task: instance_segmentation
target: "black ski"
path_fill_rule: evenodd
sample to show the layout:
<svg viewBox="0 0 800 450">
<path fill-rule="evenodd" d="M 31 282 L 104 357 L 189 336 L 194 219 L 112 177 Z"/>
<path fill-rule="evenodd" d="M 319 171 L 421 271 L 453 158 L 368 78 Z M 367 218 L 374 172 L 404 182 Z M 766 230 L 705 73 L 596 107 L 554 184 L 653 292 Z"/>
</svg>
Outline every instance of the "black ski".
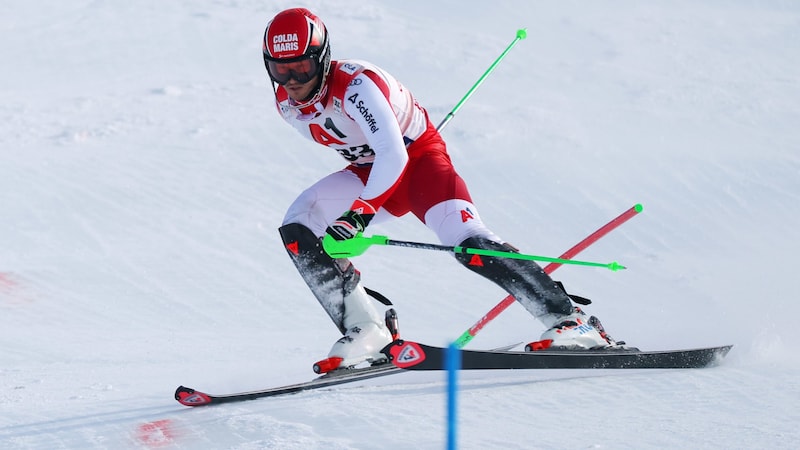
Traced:
<svg viewBox="0 0 800 450">
<path fill-rule="evenodd" d="M 659 369 L 700 368 L 714 365 L 725 356 L 733 346 L 724 346 L 682 350 L 654 351 L 641 351 L 637 349 L 578 350 L 568 351 L 550 349 L 532 352 L 487 351 L 460 350 L 461 363 L 460 367 L 464 370 L 491 369 Z M 397 340 L 382 350 L 398 368 L 414 370 L 444 370 L 447 348 L 436 347 L 409 341 Z"/>
<path fill-rule="evenodd" d="M 400 373 L 404 371 L 388 362 L 361 368 L 347 368 L 333 371 L 307 382 L 252 391 L 220 395 L 213 395 L 180 385 L 175 391 L 174 398 L 183 405 L 192 407 L 233 402 L 285 395 L 370 379 Z M 508 350 L 522 344 L 515 343 L 507 346 L 495 348 L 488 351 L 501 351 Z"/>
<path fill-rule="evenodd" d="M 729 345 L 686 350 L 644 351 L 631 348 L 626 349 L 567 351 L 545 350 L 533 352 L 513 352 L 498 350 L 460 350 L 461 370 L 492 369 L 651 369 L 700 368 L 713 365 L 720 361 L 733 346 Z M 393 362 L 362 368 L 337 370 L 306 382 L 260 390 L 220 395 L 212 395 L 183 386 L 176 388 L 174 398 L 183 405 L 194 407 L 285 395 L 349 383 L 400 373 L 406 370 L 443 370 L 447 349 L 399 339 L 382 350 Z"/>
<path fill-rule="evenodd" d="M 388 363 L 363 368 L 342 369 L 323 375 L 307 382 L 253 391 L 221 395 L 211 395 L 183 386 L 177 388 L 174 395 L 175 399 L 183 405 L 192 407 L 233 402 L 284 395 L 364 380 L 402 372 L 404 371 Z"/>
</svg>

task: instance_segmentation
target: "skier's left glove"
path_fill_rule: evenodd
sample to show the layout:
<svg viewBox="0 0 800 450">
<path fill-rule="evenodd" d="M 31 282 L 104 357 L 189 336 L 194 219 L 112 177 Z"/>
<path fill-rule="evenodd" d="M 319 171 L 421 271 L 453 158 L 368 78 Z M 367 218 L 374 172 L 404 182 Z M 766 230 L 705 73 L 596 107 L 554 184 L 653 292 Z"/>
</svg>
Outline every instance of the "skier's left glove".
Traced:
<svg viewBox="0 0 800 450">
<path fill-rule="evenodd" d="M 354 238 L 359 233 L 363 232 L 376 213 L 375 208 L 364 200 L 356 199 L 350 209 L 335 221 L 326 229 L 326 233 L 338 241 L 341 241 Z"/>
</svg>

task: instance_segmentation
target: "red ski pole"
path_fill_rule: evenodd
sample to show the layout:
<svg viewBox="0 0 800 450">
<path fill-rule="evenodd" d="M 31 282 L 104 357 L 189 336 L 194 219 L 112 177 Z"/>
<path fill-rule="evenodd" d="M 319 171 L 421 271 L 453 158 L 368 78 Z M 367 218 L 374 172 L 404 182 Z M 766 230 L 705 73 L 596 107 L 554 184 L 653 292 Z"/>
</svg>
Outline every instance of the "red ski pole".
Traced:
<svg viewBox="0 0 800 450">
<path fill-rule="evenodd" d="M 629 209 L 594 232 L 560 256 L 559 259 L 570 259 L 607 234 L 643 210 L 642 204 L 636 204 Z M 484 327 L 512 304 L 516 301 L 512 295 L 508 295 L 477 322 L 460 336 L 455 342 L 455 346 L 462 348 L 466 346 L 475 336 Z M 545 273 L 550 274 L 563 264 L 559 263 L 550 263 L 543 269 Z"/>
</svg>

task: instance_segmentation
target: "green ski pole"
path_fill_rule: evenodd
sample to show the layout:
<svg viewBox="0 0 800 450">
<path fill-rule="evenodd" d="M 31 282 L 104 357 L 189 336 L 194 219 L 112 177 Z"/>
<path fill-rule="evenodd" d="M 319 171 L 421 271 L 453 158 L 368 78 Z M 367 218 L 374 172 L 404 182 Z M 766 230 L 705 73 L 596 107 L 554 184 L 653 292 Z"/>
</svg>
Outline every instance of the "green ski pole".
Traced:
<svg viewBox="0 0 800 450">
<path fill-rule="evenodd" d="M 429 250 L 433 250 L 472 255 L 487 256 L 565 264 L 607 268 L 613 271 L 622 270 L 626 268 L 616 262 L 606 263 L 592 262 L 525 254 L 507 251 L 502 251 L 456 246 L 449 246 L 437 244 L 392 240 L 385 236 L 375 235 L 366 237 L 360 233 L 354 238 L 338 241 L 328 234 L 323 239 L 323 248 L 331 256 L 335 258 L 348 258 L 361 255 L 372 245 L 398 246 Z"/>
<path fill-rule="evenodd" d="M 447 115 L 437 127 L 437 131 L 441 132 L 457 112 L 489 75 L 516 44 L 519 41 L 526 38 L 527 34 L 526 29 L 519 29 L 514 39 L 494 62 L 490 66 L 474 85 L 470 89 L 467 93 Z"/>
</svg>

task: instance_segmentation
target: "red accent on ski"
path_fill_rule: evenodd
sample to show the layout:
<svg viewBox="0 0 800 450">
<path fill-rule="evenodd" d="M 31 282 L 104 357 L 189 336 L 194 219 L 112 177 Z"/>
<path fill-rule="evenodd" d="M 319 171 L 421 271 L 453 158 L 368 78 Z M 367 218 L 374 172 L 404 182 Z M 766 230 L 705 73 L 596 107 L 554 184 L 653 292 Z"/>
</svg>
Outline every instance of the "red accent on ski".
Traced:
<svg viewBox="0 0 800 450">
<path fill-rule="evenodd" d="M 473 256 L 469 262 L 469 265 L 476 266 L 482 266 L 484 265 L 480 256 L 476 254 L 477 255 L 473 255 Z"/>
<path fill-rule="evenodd" d="M 340 367 L 343 358 L 339 357 L 330 357 L 317 362 L 313 366 L 314 372 L 319 374 L 326 373 L 330 372 Z"/>
<path fill-rule="evenodd" d="M 299 254 L 299 246 L 297 241 L 294 241 L 294 242 L 287 244 L 286 247 L 292 254 L 297 255 Z"/>
<path fill-rule="evenodd" d="M 179 388 L 178 392 L 176 392 L 176 400 L 182 404 L 186 406 L 200 406 L 205 405 L 211 403 L 211 398 L 207 394 L 190 389 L 182 390 Z"/>
<path fill-rule="evenodd" d="M 392 357 L 392 362 L 396 367 L 403 368 L 408 368 L 423 362 L 426 358 L 425 352 L 422 349 L 416 342 L 410 342 L 398 341 L 390 348 L 390 353 Z"/>
<path fill-rule="evenodd" d="M 551 347 L 553 340 L 549 339 L 539 341 L 531 342 L 525 346 L 525 351 L 531 352 L 536 351 L 544 350 Z"/>
</svg>

